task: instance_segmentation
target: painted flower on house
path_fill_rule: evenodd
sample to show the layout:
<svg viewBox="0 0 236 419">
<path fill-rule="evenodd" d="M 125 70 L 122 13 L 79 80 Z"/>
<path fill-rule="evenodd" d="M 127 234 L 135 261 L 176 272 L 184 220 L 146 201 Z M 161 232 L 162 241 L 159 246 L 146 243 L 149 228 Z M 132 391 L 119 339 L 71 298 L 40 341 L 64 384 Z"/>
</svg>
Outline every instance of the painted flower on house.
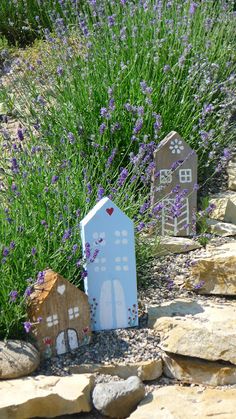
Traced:
<svg viewBox="0 0 236 419">
<path fill-rule="evenodd" d="M 173 155 L 174 154 L 180 154 L 181 152 L 184 148 L 182 141 L 182 140 L 175 138 L 177 139 L 173 139 L 170 143 L 170 147 L 169 147 Z"/>
</svg>

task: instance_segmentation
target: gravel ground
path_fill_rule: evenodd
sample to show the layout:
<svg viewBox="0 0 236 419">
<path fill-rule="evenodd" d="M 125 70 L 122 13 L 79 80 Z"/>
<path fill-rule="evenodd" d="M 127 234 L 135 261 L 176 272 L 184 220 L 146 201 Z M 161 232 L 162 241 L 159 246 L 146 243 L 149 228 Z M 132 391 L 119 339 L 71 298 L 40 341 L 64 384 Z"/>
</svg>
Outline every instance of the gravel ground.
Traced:
<svg viewBox="0 0 236 419">
<path fill-rule="evenodd" d="M 84 363 L 101 363 L 108 364 L 120 362 L 125 362 L 130 363 L 158 358 L 160 356 L 159 343 L 159 337 L 155 336 L 153 330 L 147 327 L 147 310 L 149 306 L 158 304 L 172 300 L 176 298 L 184 298 L 188 297 L 194 299 L 221 301 L 227 299 L 220 296 L 203 296 L 188 290 L 185 285 L 190 279 L 190 274 L 189 267 L 194 258 L 205 252 L 204 248 L 187 253 L 167 256 L 159 258 L 154 258 L 145 265 L 139 273 L 139 281 L 140 285 L 138 290 L 139 302 L 139 327 L 135 328 L 96 332 L 93 336 L 92 344 L 86 347 L 83 347 L 71 353 L 56 357 L 41 364 L 40 369 L 35 372 L 35 375 L 41 374 L 50 375 L 57 375 L 61 376 L 70 374 L 70 367 Z M 162 376 L 158 379 L 150 382 L 145 383 L 146 394 L 163 386 L 176 384 L 185 385 L 176 381 Z M 94 409 L 92 412 L 66 416 L 62 416 L 61 419 L 83 419 L 106 419 Z M 215 247 L 225 243 L 235 241 L 231 237 L 229 238 L 213 238 L 207 247 L 210 246 Z M 107 375 L 95 374 L 95 383 L 106 382 L 113 380 L 120 380 L 120 378 Z"/>
</svg>

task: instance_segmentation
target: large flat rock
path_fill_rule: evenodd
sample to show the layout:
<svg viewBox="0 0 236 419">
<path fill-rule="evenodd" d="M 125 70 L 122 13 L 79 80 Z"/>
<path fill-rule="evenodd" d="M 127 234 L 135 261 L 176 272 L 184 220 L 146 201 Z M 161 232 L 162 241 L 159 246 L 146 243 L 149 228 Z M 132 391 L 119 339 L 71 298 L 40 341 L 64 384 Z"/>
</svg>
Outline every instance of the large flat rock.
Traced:
<svg viewBox="0 0 236 419">
<path fill-rule="evenodd" d="M 207 419 L 212 418 L 235 419 L 236 405 L 236 389 L 209 389 L 211 388 L 203 389 L 196 387 L 167 386 L 162 388 L 161 388 L 145 397 L 138 407 L 128 418 L 132 419 Z"/>
<path fill-rule="evenodd" d="M 220 386 L 225 385 L 236 384 L 236 366 L 229 363 L 225 363 L 212 361 L 208 361 L 200 359 L 189 357 L 171 354 L 163 353 L 162 357 L 163 357 L 164 368 L 163 372 L 167 377 L 172 378 L 179 380 L 183 383 L 191 383 L 215 386 Z"/>
<path fill-rule="evenodd" d="M 236 364 L 236 330 L 235 326 L 236 312 L 236 301 L 217 303 L 184 299 L 178 299 L 171 302 L 164 303 L 156 307 L 150 307 L 148 311 L 149 317 L 149 327 L 154 328 L 160 335 L 160 346 L 162 350 L 171 353 L 214 361 L 222 360 Z"/>
<path fill-rule="evenodd" d="M 92 408 L 90 397 L 90 393 L 93 386 L 93 376 L 89 375 L 74 375 L 66 377 L 46 376 L 27 377 L 22 379 L 2 381 L 0 388 L 0 419 L 26 419 L 35 417 L 50 418 L 62 415 L 83 412 L 89 412 Z"/>
<path fill-rule="evenodd" d="M 191 273 L 195 287 L 197 287 L 198 292 L 202 294 L 236 295 L 236 241 L 222 245 L 216 248 L 209 249 L 207 252 L 200 255 L 195 258 L 195 262 L 191 268 Z M 199 289 L 197 285 L 201 285 Z"/>
<path fill-rule="evenodd" d="M 78 374 L 85 373 L 94 373 L 107 374 L 113 376 L 118 376 L 121 378 L 126 379 L 132 376 L 137 376 L 143 381 L 147 381 L 154 380 L 158 378 L 162 375 L 162 358 L 154 360 L 137 362 L 135 363 L 116 363 L 108 365 L 98 364 L 83 364 L 74 366 L 70 368 L 70 372 Z"/>
</svg>

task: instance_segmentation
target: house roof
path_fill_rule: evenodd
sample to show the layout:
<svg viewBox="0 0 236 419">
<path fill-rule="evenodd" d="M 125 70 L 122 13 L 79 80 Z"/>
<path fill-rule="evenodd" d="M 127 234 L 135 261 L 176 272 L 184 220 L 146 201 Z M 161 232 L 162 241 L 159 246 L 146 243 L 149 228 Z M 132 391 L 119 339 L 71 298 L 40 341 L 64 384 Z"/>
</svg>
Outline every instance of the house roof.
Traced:
<svg viewBox="0 0 236 419">
<path fill-rule="evenodd" d="M 62 276 L 49 269 L 45 271 L 45 273 L 44 280 L 42 284 L 39 284 L 35 285 L 35 287 L 34 291 L 31 295 L 31 302 L 39 304 L 43 303 L 46 298 L 47 298 L 55 284 L 59 279 L 65 281 L 66 281 Z"/>
<path fill-rule="evenodd" d="M 191 149 L 193 153 L 195 153 L 194 151 L 186 141 L 175 131 L 172 131 L 159 143 L 156 151 L 158 151 L 164 147 L 169 145 L 170 142 L 174 140 L 180 140 L 182 141 L 184 145 L 186 150 L 188 150 L 187 152 L 191 151 Z"/>
<path fill-rule="evenodd" d="M 112 219 L 118 215 L 123 217 L 128 220 L 129 220 L 131 224 L 132 222 L 126 214 L 118 207 L 107 197 L 104 197 L 95 205 L 83 219 L 80 223 L 80 225 L 82 229 L 93 219 L 102 211 L 100 211 L 103 207 L 109 214 L 109 209 L 115 209 L 114 216 L 112 216 Z"/>
</svg>

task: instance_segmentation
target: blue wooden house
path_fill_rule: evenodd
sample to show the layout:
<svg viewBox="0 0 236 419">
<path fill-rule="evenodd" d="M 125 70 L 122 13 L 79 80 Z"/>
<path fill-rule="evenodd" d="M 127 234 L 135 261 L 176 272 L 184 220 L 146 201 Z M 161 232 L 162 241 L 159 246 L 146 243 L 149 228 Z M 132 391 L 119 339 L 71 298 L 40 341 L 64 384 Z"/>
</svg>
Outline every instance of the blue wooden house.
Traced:
<svg viewBox="0 0 236 419">
<path fill-rule="evenodd" d="M 87 276 L 84 281 L 85 291 L 88 296 L 91 309 L 91 313 L 92 329 L 95 331 L 100 330 L 122 328 L 136 326 L 138 322 L 137 289 L 134 232 L 133 223 L 109 198 L 105 197 L 99 201 L 81 222 L 81 232 L 84 254 L 87 254 L 86 264 Z M 92 256 L 98 252 L 94 260 Z"/>
</svg>

